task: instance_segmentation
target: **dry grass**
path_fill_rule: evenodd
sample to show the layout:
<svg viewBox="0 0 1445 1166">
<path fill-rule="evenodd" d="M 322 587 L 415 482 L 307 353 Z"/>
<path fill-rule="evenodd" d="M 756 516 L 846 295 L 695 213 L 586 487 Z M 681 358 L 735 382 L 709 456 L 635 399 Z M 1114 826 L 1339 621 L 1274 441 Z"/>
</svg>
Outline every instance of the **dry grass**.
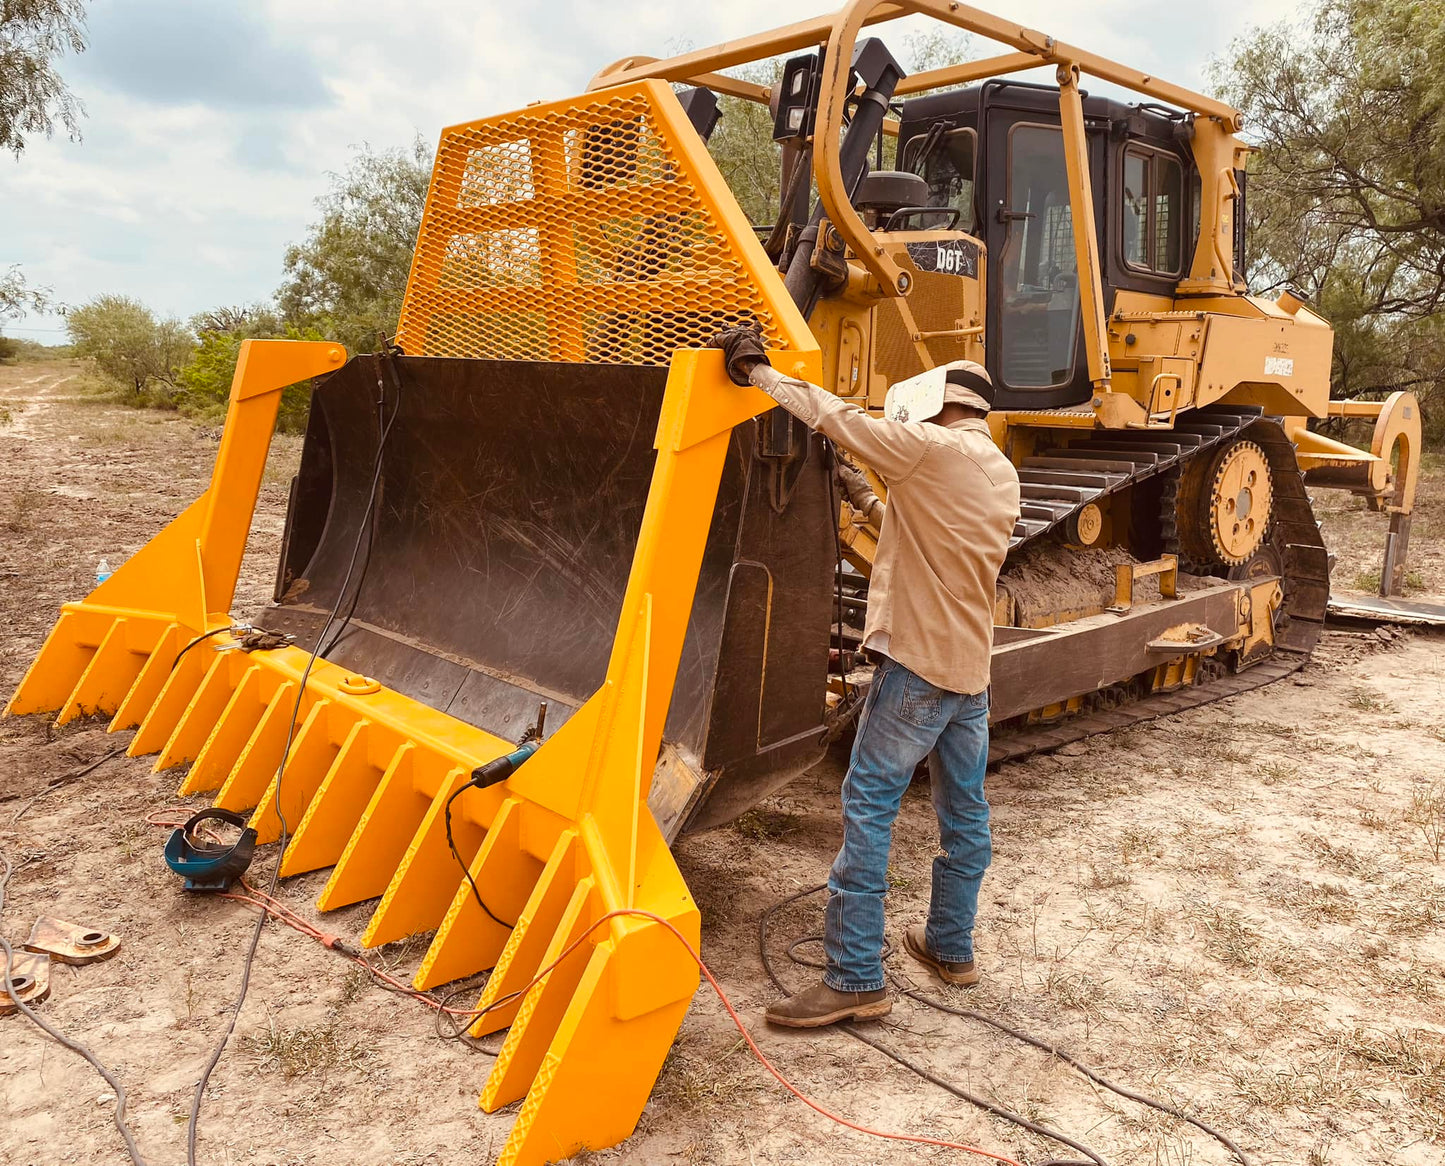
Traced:
<svg viewBox="0 0 1445 1166">
<path fill-rule="evenodd" d="M 241 1043 L 263 1069 L 277 1071 L 287 1078 L 327 1074 L 336 1069 L 361 1069 L 372 1049 L 363 1037 L 343 1034 L 339 1017 L 333 1015 L 325 1024 L 306 1027 L 282 1027 L 271 1017 L 264 1032 L 244 1037 Z"/>
<path fill-rule="evenodd" d="M 762 806 L 747 811 L 733 823 L 732 828 L 743 837 L 753 841 L 760 842 L 782 839 L 796 833 L 802 826 L 802 820 L 798 815 Z"/>
<path fill-rule="evenodd" d="M 1304 834 L 1302 838 L 1303 845 L 1323 867 L 1336 873 L 1356 878 L 1366 882 L 1378 882 L 1383 873 L 1377 857 L 1372 854 L 1363 854 L 1348 845 L 1333 842 L 1319 834 Z"/>
<path fill-rule="evenodd" d="M 1349 708 L 1363 712 L 1391 712 L 1395 711 L 1392 703 L 1378 694 L 1366 688 L 1356 687 L 1350 692 L 1346 702 Z"/>
<path fill-rule="evenodd" d="M 1426 788 L 1413 790 L 1410 808 L 1405 819 L 1419 830 L 1434 861 L 1440 862 L 1445 841 L 1445 783 L 1436 781 Z"/>
<path fill-rule="evenodd" d="M 46 493 L 35 486 L 25 486 L 16 490 L 10 497 L 4 509 L 4 516 L 0 524 L 6 532 L 13 534 L 21 534 L 29 532 L 48 501 Z"/>
<path fill-rule="evenodd" d="M 1205 953 L 1227 967 L 1256 973 L 1264 971 L 1286 982 L 1296 981 L 1312 966 L 1313 960 L 1304 952 L 1285 940 L 1267 935 L 1237 908 L 1227 904 L 1207 903 L 1196 909 L 1195 918 L 1207 933 Z"/>
</svg>

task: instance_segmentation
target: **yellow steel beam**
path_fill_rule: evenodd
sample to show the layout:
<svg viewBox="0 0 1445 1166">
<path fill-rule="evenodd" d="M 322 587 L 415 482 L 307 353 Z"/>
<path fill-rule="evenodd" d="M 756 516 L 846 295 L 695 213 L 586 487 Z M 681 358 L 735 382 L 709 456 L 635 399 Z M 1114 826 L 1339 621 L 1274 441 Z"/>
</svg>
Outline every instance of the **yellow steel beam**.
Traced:
<svg viewBox="0 0 1445 1166">
<path fill-rule="evenodd" d="M 933 69 L 911 74 L 898 85 L 896 92 L 900 97 L 955 85 L 962 85 L 1045 65 L 1050 63 L 1034 52 L 1015 52 Z"/>
<path fill-rule="evenodd" d="M 639 58 L 628 58 L 608 66 L 598 73 L 589 84 L 589 90 L 651 78 L 673 81 L 689 81 L 704 73 L 723 69 L 817 46 L 827 40 L 837 18 L 833 13 L 665 59 L 643 61 Z M 907 4 L 887 0 L 868 20 L 869 24 L 883 22 L 907 13 Z"/>
<path fill-rule="evenodd" d="M 1239 112 L 1228 104 L 1055 39 L 1049 35 L 1003 19 L 952 0 L 855 0 L 838 12 L 665 59 L 626 58 L 598 72 L 588 87 L 593 89 L 651 77 L 677 81 L 696 81 L 701 74 L 819 45 L 830 40 L 837 27 L 853 21 L 855 10 L 862 5 L 868 8 L 858 27 L 885 22 L 912 13 L 928 15 L 961 29 L 1014 48 L 1037 64 L 1073 61 L 1083 72 L 1201 115 L 1220 119 L 1231 131 L 1239 128 Z M 1010 56 L 998 58 L 1001 73 L 1031 67 Z M 922 88 L 907 87 L 899 92 L 915 92 Z M 935 82 L 931 87 L 956 81 Z"/>
<path fill-rule="evenodd" d="M 1060 90 L 1060 113 L 1072 213 L 1072 226 L 1084 337 L 1089 376 L 1097 394 L 1111 392 L 1104 289 L 1098 250 L 1087 141 L 1077 67 L 1069 64 L 1059 64 L 1056 75 Z"/>
</svg>

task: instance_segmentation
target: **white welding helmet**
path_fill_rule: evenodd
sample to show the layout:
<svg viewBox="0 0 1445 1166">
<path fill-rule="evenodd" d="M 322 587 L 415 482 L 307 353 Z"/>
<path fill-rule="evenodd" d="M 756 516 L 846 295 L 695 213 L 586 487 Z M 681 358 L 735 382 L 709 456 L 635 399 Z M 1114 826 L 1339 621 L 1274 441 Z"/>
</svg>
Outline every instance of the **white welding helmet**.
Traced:
<svg viewBox="0 0 1445 1166">
<path fill-rule="evenodd" d="M 885 397 L 884 416 L 888 421 L 906 421 L 923 422 L 935 416 L 943 409 L 946 386 L 947 368 L 939 366 L 890 386 Z"/>
<path fill-rule="evenodd" d="M 891 386 L 885 398 L 885 417 L 890 420 L 926 421 L 936 416 L 947 402 L 955 402 L 986 413 L 991 410 L 994 397 L 993 384 L 985 368 L 973 361 L 959 360 L 935 368 Z"/>
</svg>

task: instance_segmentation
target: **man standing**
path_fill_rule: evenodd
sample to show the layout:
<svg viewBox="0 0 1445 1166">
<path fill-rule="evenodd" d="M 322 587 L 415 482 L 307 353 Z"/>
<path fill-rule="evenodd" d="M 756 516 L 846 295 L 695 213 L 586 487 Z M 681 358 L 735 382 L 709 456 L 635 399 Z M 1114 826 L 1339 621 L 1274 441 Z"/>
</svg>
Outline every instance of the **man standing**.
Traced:
<svg viewBox="0 0 1445 1166">
<path fill-rule="evenodd" d="M 888 495 L 870 582 L 864 646 L 878 665 L 860 717 L 843 793 L 844 842 L 829 874 L 823 982 L 768 1008 L 768 1021 L 791 1027 L 813 1027 L 885 1015 L 892 1009 L 883 974 L 884 904 L 893 824 L 916 766 L 929 755 L 932 797 L 939 824 L 942 853 L 934 859 L 928 921 L 905 930 L 905 950 L 951 984 L 976 984 L 972 935 L 980 883 L 992 856 L 984 780 L 988 748 L 988 687 L 996 583 L 1020 509 L 1017 471 L 991 440 L 986 419 L 995 392 L 986 370 L 973 362 L 956 362 L 937 374 L 893 387 L 882 421 L 815 385 L 781 375 L 768 364 L 756 330 L 735 327 L 717 337 L 732 381 L 761 388 L 794 416 L 860 457 L 885 481 Z"/>
</svg>

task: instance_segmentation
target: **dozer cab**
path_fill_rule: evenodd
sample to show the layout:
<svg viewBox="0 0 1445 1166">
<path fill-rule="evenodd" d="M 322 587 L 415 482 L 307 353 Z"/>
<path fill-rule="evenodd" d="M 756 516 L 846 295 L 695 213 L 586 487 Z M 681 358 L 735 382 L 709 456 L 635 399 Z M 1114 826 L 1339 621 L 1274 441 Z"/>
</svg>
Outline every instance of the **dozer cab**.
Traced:
<svg viewBox="0 0 1445 1166">
<path fill-rule="evenodd" d="M 708 341 L 724 324 L 757 323 L 776 366 L 877 411 L 889 383 L 962 356 L 986 363 L 999 389 L 991 432 L 1021 472 L 1024 509 L 997 595 L 992 697 L 996 753 L 1009 756 L 1256 686 L 1301 665 L 1320 633 L 1330 565 L 1305 485 L 1349 488 L 1391 517 L 1387 580 L 1402 567 L 1419 450 L 1419 409 L 1407 393 L 1374 406 L 1329 401 L 1332 330 L 1298 295 L 1250 297 L 1241 276 L 1246 154 L 1236 111 L 1219 102 L 947 0 L 858 0 L 834 15 L 666 60 L 635 57 L 604 68 L 584 94 L 443 130 L 394 349 L 350 359 L 334 344 L 254 341 L 244 345 L 209 490 L 86 599 L 68 605 L 6 711 L 109 717 L 137 753 L 186 771 L 180 789 L 252 815 L 262 843 L 284 838 L 283 875 L 330 868 L 321 908 L 377 900 L 363 944 L 433 935 L 413 983 L 424 990 L 490 969 L 472 1032 L 509 1031 L 480 1097 L 487 1111 L 525 1098 L 500 1161 L 531 1166 L 630 1135 L 698 983 L 699 916 L 668 849 L 681 832 L 726 822 L 814 762 L 847 727 L 869 669 L 856 653 L 878 523 L 839 499 L 839 458 L 759 392 L 732 386 Z M 315 390 L 266 628 L 296 634 L 295 645 L 250 651 L 228 614 L 282 387 L 310 378 Z M 776 221 L 749 223 L 707 153 L 720 94 L 769 104 L 782 160 Z M 1003 44 L 1003 54 L 908 76 L 866 25 L 917 12 Z M 1324 439 L 1308 422 L 1367 412 L 1377 418 L 1371 452 Z M 540 728 L 541 744 L 503 783 L 471 785 L 474 768 L 511 754 Z M 786 56 L 772 88 L 726 76 L 729 66 Z M 1139 105 L 1084 93 L 1085 74 L 1141 94 Z M 1043 65 L 1056 84 L 1023 84 L 1012 75 Z"/>
</svg>

